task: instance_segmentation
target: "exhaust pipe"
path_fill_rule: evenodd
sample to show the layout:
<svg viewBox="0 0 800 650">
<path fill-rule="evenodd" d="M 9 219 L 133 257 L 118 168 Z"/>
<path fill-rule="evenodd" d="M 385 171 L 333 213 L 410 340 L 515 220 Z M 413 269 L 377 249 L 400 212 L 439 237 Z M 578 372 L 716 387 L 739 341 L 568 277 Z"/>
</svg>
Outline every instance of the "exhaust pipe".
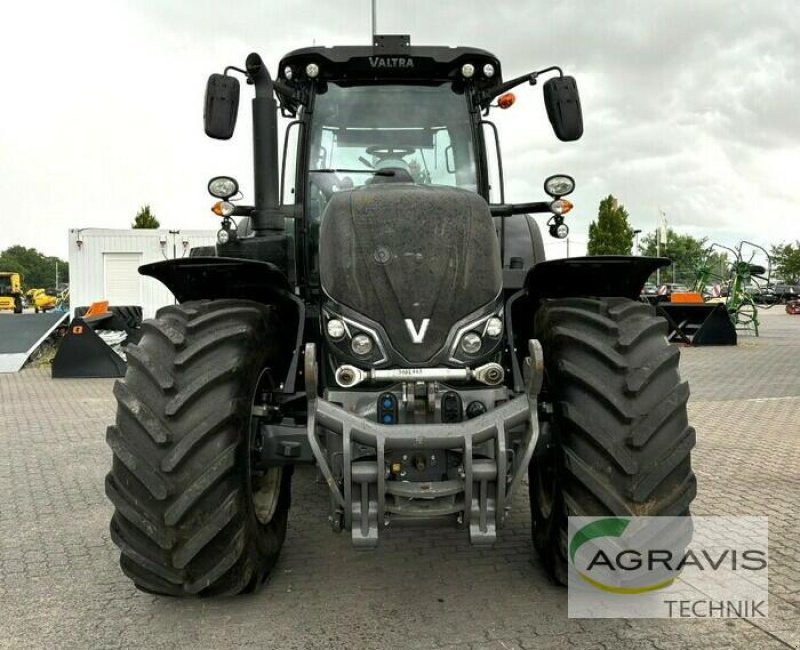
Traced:
<svg viewBox="0 0 800 650">
<path fill-rule="evenodd" d="M 267 68 L 259 54 L 251 53 L 246 60 L 247 73 L 255 86 L 256 96 L 252 101 L 255 208 L 252 214 L 254 230 L 258 233 L 284 229 L 284 221 L 279 208 L 280 204 L 278 173 L 278 148 L 277 103 L 274 94 L 273 82 Z"/>
</svg>

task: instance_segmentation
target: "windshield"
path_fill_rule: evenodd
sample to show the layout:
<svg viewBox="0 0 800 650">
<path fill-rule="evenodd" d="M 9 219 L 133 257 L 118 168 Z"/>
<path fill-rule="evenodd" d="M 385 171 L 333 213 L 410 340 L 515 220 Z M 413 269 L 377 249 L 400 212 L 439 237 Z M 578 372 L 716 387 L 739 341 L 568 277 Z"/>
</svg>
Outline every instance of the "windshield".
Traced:
<svg viewBox="0 0 800 650">
<path fill-rule="evenodd" d="M 309 217 L 318 218 L 333 192 L 373 183 L 398 182 L 447 185 L 477 191 L 476 168 L 469 116 L 465 96 L 454 93 L 448 83 L 437 86 L 375 85 L 343 87 L 335 83 L 329 83 L 326 92 L 317 95 L 311 120 L 307 194 Z"/>
</svg>

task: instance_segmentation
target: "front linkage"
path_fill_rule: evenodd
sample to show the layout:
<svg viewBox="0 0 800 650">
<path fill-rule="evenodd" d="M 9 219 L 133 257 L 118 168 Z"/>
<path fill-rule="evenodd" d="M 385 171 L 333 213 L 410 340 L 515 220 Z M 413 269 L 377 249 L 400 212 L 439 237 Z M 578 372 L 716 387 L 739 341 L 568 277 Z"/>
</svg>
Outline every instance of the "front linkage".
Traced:
<svg viewBox="0 0 800 650">
<path fill-rule="evenodd" d="M 526 369 L 526 391 L 493 410 L 466 421 L 457 423 L 418 424 L 406 427 L 378 423 L 350 412 L 318 395 L 318 369 L 315 344 L 309 342 L 305 349 L 305 377 L 308 402 L 308 440 L 320 470 L 331 490 L 331 521 L 335 530 L 350 529 L 354 546 L 376 547 L 381 528 L 395 521 L 399 523 L 455 519 L 459 525 L 469 526 L 470 541 L 474 544 L 491 544 L 495 542 L 497 529 L 503 526 L 514 493 L 527 469 L 539 438 L 537 397 L 542 385 L 544 361 L 541 345 L 535 340 L 530 340 Z M 447 471 L 445 480 L 402 481 L 402 471 L 392 459 L 392 450 L 411 450 L 402 457 L 422 471 L 427 463 L 437 463 L 436 456 L 458 458 Z M 354 458 L 354 448 L 360 451 Z"/>
</svg>

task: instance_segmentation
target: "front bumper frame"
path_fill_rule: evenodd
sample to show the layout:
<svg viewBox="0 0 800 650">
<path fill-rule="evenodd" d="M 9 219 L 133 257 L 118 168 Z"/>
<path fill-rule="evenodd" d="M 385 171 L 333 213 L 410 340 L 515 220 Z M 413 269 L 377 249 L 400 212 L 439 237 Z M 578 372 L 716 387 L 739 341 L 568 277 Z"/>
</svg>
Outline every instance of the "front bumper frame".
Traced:
<svg viewBox="0 0 800 650">
<path fill-rule="evenodd" d="M 521 482 L 539 438 L 537 394 L 541 388 L 543 373 L 543 355 L 539 342 L 532 339 L 529 343 L 530 356 L 526 360 L 526 392 L 473 419 L 452 424 L 383 425 L 350 412 L 318 396 L 316 346 L 308 343 L 305 350 L 305 369 L 306 391 L 309 398 L 307 433 L 310 447 L 332 495 L 332 523 L 334 528 L 350 530 L 354 546 L 376 547 L 380 530 L 395 516 L 423 523 L 447 515 L 457 515 L 459 522 L 469 526 L 470 541 L 475 544 L 492 544 L 496 539 L 496 530 L 503 526 L 514 493 Z M 387 480 L 385 468 L 387 450 L 399 448 L 424 450 L 447 449 L 460 451 L 463 459 L 458 480 L 412 483 Z M 320 434 L 341 436 L 342 460 L 341 478 L 335 476 L 330 458 L 320 439 Z M 510 454 L 508 432 L 519 426 L 526 427 L 518 453 Z M 375 460 L 354 460 L 352 453 L 354 443 L 375 449 Z M 488 442 L 494 451 L 490 458 L 474 458 L 475 447 Z M 401 508 L 397 499 L 406 500 Z"/>
</svg>

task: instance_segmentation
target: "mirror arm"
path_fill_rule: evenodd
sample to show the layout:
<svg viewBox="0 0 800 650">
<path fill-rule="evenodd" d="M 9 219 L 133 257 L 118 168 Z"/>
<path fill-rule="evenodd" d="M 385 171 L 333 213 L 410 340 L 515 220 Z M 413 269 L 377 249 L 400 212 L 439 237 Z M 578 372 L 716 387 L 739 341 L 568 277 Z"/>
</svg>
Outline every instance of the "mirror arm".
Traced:
<svg viewBox="0 0 800 650">
<path fill-rule="evenodd" d="M 493 99 L 502 94 L 527 81 L 532 85 L 536 83 L 536 77 L 537 73 L 529 73 L 503 83 L 499 86 L 489 89 L 480 94 L 478 98 L 477 104 L 486 108 Z"/>
<path fill-rule="evenodd" d="M 518 214 L 541 213 L 551 213 L 551 202 L 544 201 L 542 202 L 532 202 L 516 204 L 510 204 L 490 205 L 490 212 L 492 216 L 499 217 L 506 217 Z"/>
<path fill-rule="evenodd" d="M 258 56 L 261 67 L 260 70 L 255 70 L 256 74 L 252 74 L 247 70 L 234 66 L 226 66 L 223 73 L 227 76 L 230 70 L 234 70 L 244 75 L 249 85 L 256 85 L 256 95 L 260 96 L 258 85 L 265 81 L 261 76 L 261 70 L 266 72 L 266 80 L 274 89 L 278 94 L 288 99 L 303 103 L 305 94 L 298 89 L 296 89 L 281 81 L 277 80 L 272 80 L 266 67 Z M 270 92 L 268 88 L 266 92 Z"/>
<path fill-rule="evenodd" d="M 247 78 L 248 74 L 247 71 L 241 68 L 234 66 L 229 65 L 224 68 L 223 74 L 228 77 L 229 70 L 234 70 L 246 76 Z M 248 84 L 249 82 L 249 76 L 248 78 Z"/>
<path fill-rule="evenodd" d="M 537 71 L 532 72 L 515 78 L 504 83 L 497 87 L 489 89 L 480 95 L 477 103 L 484 108 L 488 107 L 488 103 L 498 96 L 527 81 L 531 85 L 536 85 L 539 75 L 553 71 L 558 71 L 559 76 L 563 77 L 563 70 L 558 66 L 550 66 L 550 67 Z"/>
<path fill-rule="evenodd" d="M 278 210 L 283 218 L 298 219 L 302 219 L 302 206 L 295 204 L 285 205 L 279 206 Z M 231 216 L 244 217 L 253 217 L 256 209 L 254 206 L 244 206 L 236 205 Z"/>
<path fill-rule="evenodd" d="M 546 68 L 545 68 L 536 72 L 532 73 L 531 85 L 535 85 L 537 78 L 541 75 L 545 73 L 553 71 L 557 71 L 560 77 L 564 77 L 562 69 L 558 66 L 551 66 Z"/>
</svg>

